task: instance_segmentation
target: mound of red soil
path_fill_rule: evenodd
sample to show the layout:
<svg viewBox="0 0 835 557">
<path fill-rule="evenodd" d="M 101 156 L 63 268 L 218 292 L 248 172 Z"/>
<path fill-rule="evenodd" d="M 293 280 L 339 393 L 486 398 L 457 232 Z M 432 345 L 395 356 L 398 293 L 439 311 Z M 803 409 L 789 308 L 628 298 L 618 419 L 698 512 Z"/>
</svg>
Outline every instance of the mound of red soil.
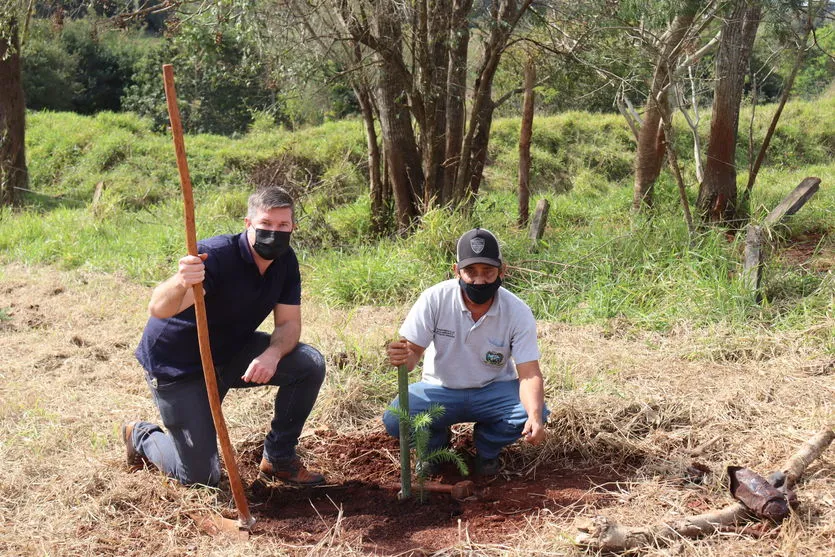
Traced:
<svg viewBox="0 0 835 557">
<path fill-rule="evenodd" d="M 565 516 L 609 505 L 612 499 L 606 486 L 613 489 L 616 478 L 593 469 L 565 469 L 569 461 L 545 462 L 527 468 L 524 473 L 513 471 L 509 465 L 501 475 L 491 478 L 471 477 L 476 487 L 474 496 L 458 501 L 444 493 L 425 493 L 421 502 L 418 484 L 413 485 L 413 498 L 399 500 L 399 456 L 397 440 L 381 433 L 352 437 L 325 431 L 303 440 L 299 449 L 310 467 L 328 475 L 328 484 L 319 487 L 302 488 L 263 482 L 255 477 L 261 447 L 244 450 L 243 466 L 250 484 L 248 496 L 252 514 L 257 520 L 253 536 L 271 536 L 292 545 L 308 546 L 332 535 L 338 540 L 363 547 L 374 554 L 431 553 L 465 541 L 480 544 L 497 544 L 508 542 L 529 524 L 530 519 L 545 510 Z M 464 479 L 452 465 L 445 465 L 442 475 L 432 479 L 451 484 Z"/>
</svg>

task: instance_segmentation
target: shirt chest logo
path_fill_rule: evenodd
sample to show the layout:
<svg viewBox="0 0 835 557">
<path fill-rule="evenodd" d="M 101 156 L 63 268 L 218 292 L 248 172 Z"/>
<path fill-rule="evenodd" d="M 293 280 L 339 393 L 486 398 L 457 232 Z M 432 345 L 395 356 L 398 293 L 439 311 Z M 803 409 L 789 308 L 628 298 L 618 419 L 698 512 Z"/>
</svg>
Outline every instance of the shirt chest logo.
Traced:
<svg viewBox="0 0 835 557">
<path fill-rule="evenodd" d="M 450 338 L 455 338 L 455 331 L 447 329 L 440 328 L 436 328 L 434 332 L 436 334 L 434 335 Z"/>
<path fill-rule="evenodd" d="M 494 351 L 488 351 L 485 355 L 485 363 L 495 366 L 499 366 L 503 364 L 504 360 L 504 354 Z"/>
</svg>

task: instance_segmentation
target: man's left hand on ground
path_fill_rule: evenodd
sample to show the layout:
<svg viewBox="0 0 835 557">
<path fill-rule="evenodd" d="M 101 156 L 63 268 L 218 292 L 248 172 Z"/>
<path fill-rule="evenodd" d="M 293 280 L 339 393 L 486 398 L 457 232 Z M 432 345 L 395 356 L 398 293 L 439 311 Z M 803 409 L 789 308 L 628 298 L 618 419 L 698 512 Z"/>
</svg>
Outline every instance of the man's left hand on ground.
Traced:
<svg viewBox="0 0 835 557">
<path fill-rule="evenodd" d="M 243 381 L 260 384 L 266 384 L 271 380 L 279 363 L 280 357 L 274 356 L 265 352 L 253 360 L 242 377 Z"/>
<path fill-rule="evenodd" d="M 525 441 L 533 445 L 539 445 L 546 439 L 546 432 L 543 424 L 534 421 L 529 419 L 525 424 L 522 434 Z"/>
</svg>

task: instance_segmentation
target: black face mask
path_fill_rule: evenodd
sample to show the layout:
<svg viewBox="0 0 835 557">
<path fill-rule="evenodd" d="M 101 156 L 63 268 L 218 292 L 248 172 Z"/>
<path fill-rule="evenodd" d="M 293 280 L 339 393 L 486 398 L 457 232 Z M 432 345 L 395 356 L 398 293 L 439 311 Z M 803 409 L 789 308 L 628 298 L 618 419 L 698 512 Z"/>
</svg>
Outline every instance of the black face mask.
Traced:
<svg viewBox="0 0 835 557">
<path fill-rule="evenodd" d="M 486 284 L 478 284 L 480 285 L 466 283 L 463 279 L 459 278 L 459 285 L 464 291 L 467 297 L 475 304 L 483 304 L 490 300 L 495 294 L 503 282 L 499 276 L 494 282 Z"/>
<path fill-rule="evenodd" d="M 285 254 L 289 249 L 289 244 L 291 232 L 266 230 L 255 228 L 255 241 L 253 248 L 260 257 L 266 260 L 273 260 Z"/>
</svg>

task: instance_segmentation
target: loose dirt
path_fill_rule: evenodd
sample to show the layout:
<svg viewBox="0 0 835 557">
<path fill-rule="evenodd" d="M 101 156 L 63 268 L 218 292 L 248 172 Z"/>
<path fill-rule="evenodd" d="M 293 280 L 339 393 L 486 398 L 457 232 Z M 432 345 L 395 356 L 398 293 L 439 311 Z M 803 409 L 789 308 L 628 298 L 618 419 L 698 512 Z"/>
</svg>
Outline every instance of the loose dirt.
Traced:
<svg viewBox="0 0 835 557">
<path fill-rule="evenodd" d="M 505 473 L 492 477 L 463 477 L 453 465 L 443 464 L 440 475 L 431 479 L 451 485 L 468 478 L 475 482 L 475 494 L 459 502 L 447 494 L 426 492 L 421 500 L 419 483 L 414 482 L 412 499 L 399 500 L 399 446 L 397 440 L 383 433 L 347 436 L 320 429 L 303 442 L 300 450 L 307 455 L 311 466 L 328 473 L 329 482 L 320 487 L 296 488 L 260 480 L 252 473 L 248 474 L 252 511 L 257 520 L 253 535 L 274 537 L 303 546 L 315 543 L 336 529 L 343 538 L 375 554 L 430 553 L 464 542 L 480 544 L 511 544 L 528 525 L 529 521 L 544 511 L 556 514 L 576 514 L 606 507 L 613 501 L 610 491 L 618 485 L 612 473 L 594 469 L 563 469 L 564 461 L 542 463 L 525 473 Z M 247 470 L 255 470 L 260 459 L 260 446 L 246 450 L 242 458 Z M 461 435 L 455 448 L 463 455 L 472 454 L 468 436 Z"/>
</svg>

